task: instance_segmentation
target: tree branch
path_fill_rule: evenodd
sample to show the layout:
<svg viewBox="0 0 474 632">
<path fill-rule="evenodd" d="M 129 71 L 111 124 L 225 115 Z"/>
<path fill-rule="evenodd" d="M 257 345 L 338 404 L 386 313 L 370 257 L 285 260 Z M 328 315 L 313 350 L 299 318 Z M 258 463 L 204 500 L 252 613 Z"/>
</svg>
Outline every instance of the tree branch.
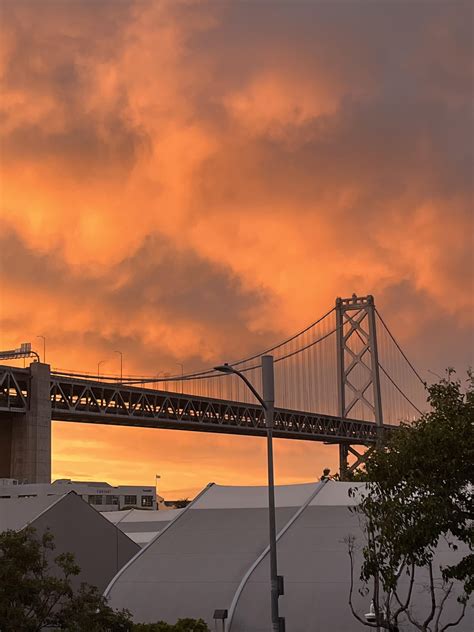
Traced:
<svg viewBox="0 0 474 632">
<path fill-rule="evenodd" d="M 446 590 L 440 603 L 438 613 L 436 617 L 435 624 L 435 631 L 438 630 L 438 627 L 441 614 L 445 603 L 451 591 L 453 586 L 453 582 L 451 582 Z"/>
<path fill-rule="evenodd" d="M 393 590 L 396 599 L 400 606 L 394 614 L 394 619 L 397 623 L 398 618 L 402 612 L 407 611 L 410 603 L 414 584 L 415 572 L 415 565 L 412 561 L 410 572 L 410 580 L 409 587 L 405 603 L 401 602 L 395 589 Z"/>
<path fill-rule="evenodd" d="M 368 627 L 375 628 L 377 627 L 377 624 L 372 624 L 365 620 L 360 617 L 353 607 L 352 598 L 354 582 L 354 570 L 353 549 L 353 545 L 350 541 L 348 544 L 348 552 L 350 560 L 350 584 L 349 597 L 348 601 L 351 611 L 353 615 L 359 622 Z"/>
<path fill-rule="evenodd" d="M 443 627 L 440 631 L 440 632 L 444 632 L 446 630 L 450 627 L 453 627 L 458 625 L 462 619 L 464 617 L 467 605 L 467 602 L 463 602 L 463 607 L 461 613 L 459 617 L 456 621 L 449 623 Z"/>
<path fill-rule="evenodd" d="M 394 594 L 397 601 L 401 607 L 399 613 L 398 611 L 397 616 L 403 612 L 405 612 L 408 619 L 416 628 L 422 632 L 426 632 L 426 628 L 422 626 L 416 621 L 412 618 L 409 608 L 409 598 L 404 605 L 399 598 L 395 589 Z M 410 583 L 409 595 L 411 596 L 414 580 L 414 564 L 412 564 L 412 577 Z"/>
<path fill-rule="evenodd" d="M 430 612 L 423 625 L 424 625 L 425 629 L 434 617 L 436 612 L 436 599 L 434 582 L 432 561 L 430 560 L 428 567 L 429 571 L 430 585 L 429 585 L 431 600 L 431 608 Z"/>
</svg>

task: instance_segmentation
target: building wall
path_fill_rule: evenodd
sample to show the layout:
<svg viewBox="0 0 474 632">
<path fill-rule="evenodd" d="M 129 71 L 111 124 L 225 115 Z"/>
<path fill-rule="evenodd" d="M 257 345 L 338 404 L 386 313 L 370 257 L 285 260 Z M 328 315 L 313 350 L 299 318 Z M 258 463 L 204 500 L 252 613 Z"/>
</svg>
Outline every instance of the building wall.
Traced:
<svg viewBox="0 0 474 632">
<path fill-rule="evenodd" d="M 139 486 L 113 486 L 106 484 L 82 482 L 62 481 L 57 481 L 51 484 L 47 483 L 29 484 L 12 484 L 12 479 L 0 479 L 0 497 L 9 498 L 62 495 L 73 490 L 98 511 L 115 511 L 120 510 L 124 507 L 135 507 L 140 509 L 151 510 L 156 509 L 156 491 L 153 487 Z M 131 502 L 131 497 L 136 497 L 136 505 Z"/>
<path fill-rule="evenodd" d="M 81 567 L 81 575 L 73 581 L 78 587 L 81 581 L 97 586 L 102 593 L 110 580 L 139 549 L 137 545 L 109 521 L 93 509 L 78 496 L 71 492 L 30 523 L 38 534 L 42 534 L 46 529 L 50 529 L 54 536 L 55 549 L 52 558 L 63 552 L 70 552 L 74 554 L 77 564 Z"/>
</svg>

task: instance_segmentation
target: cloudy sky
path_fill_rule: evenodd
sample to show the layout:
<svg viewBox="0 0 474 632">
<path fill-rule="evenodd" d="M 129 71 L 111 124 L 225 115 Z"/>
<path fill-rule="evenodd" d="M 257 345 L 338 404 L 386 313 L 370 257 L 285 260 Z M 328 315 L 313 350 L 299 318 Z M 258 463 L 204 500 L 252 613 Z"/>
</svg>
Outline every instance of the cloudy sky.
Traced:
<svg viewBox="0 0 474 632">
<path fill-rule="evenodd" d="M 54 0 L 1 0 L 1 99 L 0 346 L 7 349 L 29 339 L 42 349 L 39 333 L 47 338 L 47 360 L 53 367 L 89 371 L 119 371 L 118 348 L 124 353 L 124 372 L 152 374 L 192 369 L 253 353 L 305 326 L 332 305 L 336 296 L 373 293 L 382 314 L 420 371 L 441 372 L 448 364 L 463 369 L 472 362 L 473 264 L 472 58 L 473 54 L 472 3 L 457 1 L 342 1 Z M 170 495 L 191 495 L 208 482 L 256 484 L 265 480 L 264 442 L 253 439 L 54 423 L 54 476 L 151 484 L 157 471 L 162 475 L 161 490 Z M 276 447 L 278 482 L 308 481 L 337 460 L 333 448 L 281 440 Z"/>
</svg>

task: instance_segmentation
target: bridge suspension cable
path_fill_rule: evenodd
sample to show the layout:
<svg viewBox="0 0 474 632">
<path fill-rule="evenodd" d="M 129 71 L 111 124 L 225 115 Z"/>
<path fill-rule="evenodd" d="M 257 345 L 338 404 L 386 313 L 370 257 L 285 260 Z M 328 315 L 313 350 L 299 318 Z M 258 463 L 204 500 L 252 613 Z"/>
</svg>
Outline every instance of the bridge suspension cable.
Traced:
<svg viewBox="0 0 474 632">
<path fill-rule="evenodd" d="M 178 374 L 161 377 L 141 376 L 125 376 L 121 383 L 129 385 L 133 384 L 166 382 L 183 381 L 198 379 L 204 379 L 210 377 L 222 377 L 222 374 L 216 371 L 212 368 L 185 374 Z M 315 321 L 300 331 L 283 341 L 265 350 L 248 357 L 229 363 L 230 366 L 236 367 L 245 364 L 262 356 L 273 352 L 287 345 L 312 329 L 334 312 L 334 307 Z M 336 328 L 322 338 L 314 341 L 307 346 L 297 350 L 295 352 L 282 356 L 276 356 L 275 362 L 283 360 L 319 342 L 336 331 Z M 81 373 L 69 371 L 55 370 L 53 374 L 66 376 L 72 374 L 76 377 L 92 378 L 90 373 Z M 101 381 L 117 382 L 117 375 L 109 375 L 105 374 L 100 376 Z M 259 364 L 249 367 L 245 367 L 239 371 L 246 371 L 262 366 Z"/>
<path fill-rule="evenodd" d="M 421 416 L 422 412 L 408 397 L 400 388 L 396 383 L 391 377 L 389 374 L 379 362 L 378 365 L 379 367 L 385 375 L 397 390 L 404 398 Z"/>
<path fill-rule="evenodd" d="M 427 402 L 426 383 L 407 356 L 379 312 L 375 309 L 377 321 L 381 326 L 377 327 L 377 331 L 379 347 L 379 357 L 378 362 L 381 373 L 381 383 L 382 399 L 384 403 L 384 417 L 388 423 L 397 423 L 402 420 L 409 421 L 423 413 L 428 407 Z"/>
<path fill-rule="evenodd" d="M 275 378 L 277 399 L 276 404 L 279 408 L 338 415 L 338 376 L 335 334 L 347 340 L 352 335 L 353 342 L 343 351 L 350 382 L 345 388 L 349 388 L 355 393 L 361 393 L 368 406 L 357 406 L 353 411 L 354 417 L 369 421 L 375 420 L 371 410 L 375 396 L 366 385 L 367 378 L 373 370 L 374 359 L 370 345 L 367 347 L 367 321 L 362 322 L 364 318 L 365 298 L 358 298 L 354 295 L 353 299 L 344 299 L 352 302 L 349 319 L 340 324 L 337 320 L 336 308 L 331 309 L 302 330 L 263 351 L 229 363 L 233 367 L 246 374 L 257 390 L 261 389 L 261 356 L 270 353 L 274 355 Z M 374 317 L 382 326 L 377 328 L 378 353 L 375 357 L 380 371 L 380 384 L 384 423 L 397 423 L 401 420 L 409 420 L 421 414 L 426 405 L 426 385 L 418 372 L 409 360 L 376 308 Z M 243 403 L 255 403 L 253 397 L 236 376 L 225 375 L 210 368 L 181 375 L 152 376 L 124 376 L 120 379 L 115 375 L 100 375 L 100 382 L 130 386 L 147 386 L 152 389 Z M 61 371 L 52 371 L 57 376 L 91 379 L 95 376 Z"/>
<path fill-rule="evenodd" d="M 395 338 L 377 309 L 375 309 L 377 315 L 379 319 L 386 331 L 389 335 L 393 342 L 396 346 L 400 353 L 407 363 L 412 370 L 415 375 L 423 385 L 426 388 L 426 381 L 423 380 L 400 346 Z"/>
</svg>

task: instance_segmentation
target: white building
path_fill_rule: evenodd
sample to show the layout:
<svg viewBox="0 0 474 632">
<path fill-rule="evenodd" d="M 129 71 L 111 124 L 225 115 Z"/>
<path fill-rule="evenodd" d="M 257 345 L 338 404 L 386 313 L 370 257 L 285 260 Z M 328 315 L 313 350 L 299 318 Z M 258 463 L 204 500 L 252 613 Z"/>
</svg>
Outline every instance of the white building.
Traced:
<svg viewBox="0 0 474 632">
<path fill-rule="evenodd" d="M 0 499 L 17 498 L 29 498 L 61 495 L 73 491 L 80 496 L 93 507 L 99 511 L 116 511 L 128 508 L 151 510 L 157 509 L 157 496 L 155 487 L 129 486 L 113 486 L 105 482 L 96 482 L 74 481 L 67 479 L 59 479 L 50 484 L 46 483 L 38 483 L 24 484 L 14 479 L 0 479 Z"/>
<path fill-rule="evenodd" d="M 226 612 L 225 632 L 266 632 L 271 628 L 270 615 L 268 524 L 268 491 L 266 487 L 231 487 L 211 484 L 186 507 L 161 528 L 155 523 L 156 534 L 115 576 L 104 593 L 114 608 L 128 608 L 137 622 L 174 621 L 183 617 L 203 618 L 211 629 L 215 627 L 214 612 Z M 286 618 L 286 629 L 292 632 L 362 632 L 368 628 L 355 619 L 349 607 L 350 573 L 347 538 L 355 537 L 358 569 L 362 559 L 361 547 L 366 543 L 358 515 L 349 510 L 358 502 L 347 491 L 362 484 L 324 481 L 313 483 L 275 487 L 278 564 L 278 573 L 284 576 L 284 594 L 280 599 L 280 615 Z M 419 619 L 431 610 L 430 595 L 425 589 L 427 581 L 426 569 L 419 569 L 413 590 L 412 611 Z M 458 560 L 467 550 L 455 551 L 442 539 L 437 549 L 434 567 L 436 581 L 439 586 L 440 567 Z M 441 620 L 443 625 L 458 618 L 461 608 L 457 600 L 460 588 L 457 583 L 445 604 Z M 370 611 L 370 596 L 358 592 L 360 585 L 357 571 L 353 597 L 355 609 L 362 617 Z M 474 628 L 474 605 L 471 599 L 464 618 L 456 627 L 456 632 L 472 632 Z M 132 522 L 127 528 L 129 538 L 133 529 L 144 541 L 147 525 Z M 405 620 L 400 623 L 400 632 L 411 632 L 414 628 Z M 402 594 L 406 594 L 409 579 L 402 576 Z M 438 601 L 444 594 L 436 588 Z"/>
</svg>

